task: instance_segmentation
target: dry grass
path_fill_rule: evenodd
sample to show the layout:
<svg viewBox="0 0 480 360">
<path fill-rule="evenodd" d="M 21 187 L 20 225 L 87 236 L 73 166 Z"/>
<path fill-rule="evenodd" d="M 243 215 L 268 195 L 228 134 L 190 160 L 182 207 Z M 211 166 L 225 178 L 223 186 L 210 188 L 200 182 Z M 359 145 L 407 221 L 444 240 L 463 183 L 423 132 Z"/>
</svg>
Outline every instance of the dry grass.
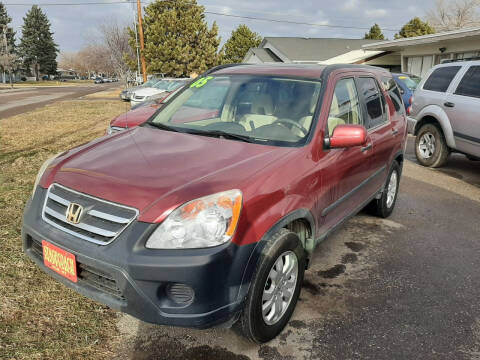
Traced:
<svg viewBox="0 0 480 360">
<path fill-rule="evenodd" d="M 77 294 L 51 279 L 35 266 L 22 252 L 20 231 L 23 208 L 31 193 L 36 173 L 42 162 L 52 155 L 90 140 L 103 134 L 109 120 L 126 109 L 119 101 L 99 101 L 78 100 L 57 103 L 32 112 L 0 120 L 0 236 L 2 243 L 0 251 L 0 359 L 94 359 L 111 358 L 111 339 L 116 333 L 114 312 Z"/>
<path fill-rule="evenodd" d="M 93 80 L 70 80 L 65 82 L 57 81 L 29 81 L 14 83 L 12 88 L 37 87 L 47 87 L 70 86 L 80 86 L 89 84 L 93 84 Z M 9 83 L 4 84 L 0 82 L 0 89 L 10 89 L 11 87 Z"/>
<path fill-rule="evenodd" d="M 123 89 L 124 88 L 117 87 L 114 89 L 112 89 L 104 91 L 93 93 L 85 96 L 84 98 L 87 99 L 94 99 L 98 98 L 105 99 L 112 99 L 119 100 L 120 93 Z"/>
</svg>

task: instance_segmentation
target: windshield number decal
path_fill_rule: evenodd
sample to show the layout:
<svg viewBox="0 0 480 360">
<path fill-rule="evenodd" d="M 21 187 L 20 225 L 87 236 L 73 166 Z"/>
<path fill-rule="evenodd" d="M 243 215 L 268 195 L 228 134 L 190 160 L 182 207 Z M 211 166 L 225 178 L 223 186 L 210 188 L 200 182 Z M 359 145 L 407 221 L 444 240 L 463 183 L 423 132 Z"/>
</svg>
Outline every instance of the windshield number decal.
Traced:
<svg viewBox="0 0 480 360">
<path fill-rule="evenodd" d="M 213 79 L 212 75 L 207 77 L 201 78 L 196 81 L 190 85 L 190 88 L 196 87 L 194 88 L 200 88 L 204 86 L 209 80 Z"/>
</svg>

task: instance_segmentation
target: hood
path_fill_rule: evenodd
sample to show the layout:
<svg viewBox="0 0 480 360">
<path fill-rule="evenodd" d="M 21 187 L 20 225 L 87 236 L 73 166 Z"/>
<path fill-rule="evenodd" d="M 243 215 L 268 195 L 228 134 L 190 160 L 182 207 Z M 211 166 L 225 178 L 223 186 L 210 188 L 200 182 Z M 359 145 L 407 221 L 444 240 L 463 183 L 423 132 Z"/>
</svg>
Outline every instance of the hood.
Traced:
<svg viewBox="0 0 480 360">
<path fill-rule="evenodd" d="M 157 109 L 162 105 L 159 104 L 149 104 L 151 105 L 142 106 L 135 109 L 127 112 L 116 117 L 109 123 L 112 126 L 127 128 L 134 127 L 146 121 L 149 117 L 153 115 Z"/>
<path fill-rule="evenodd" d="M 114 135 L 100 139 L 68 152 L 56 160 L 42 178 L 41 186 L 46 187 L 55 182 L 84 193 L 114 202 L 137 208 L 140 212 L 139 220 L 150 222 L 159 221 L 160 212 L 170 210 L 187 201 L 210 194 L 231 189 L 241 189 L 268 165 L 280 158 L 293 149 L 247 143 L 238 141 L 173 132 L 147 127 L 138 127 Z"/>
</svg>

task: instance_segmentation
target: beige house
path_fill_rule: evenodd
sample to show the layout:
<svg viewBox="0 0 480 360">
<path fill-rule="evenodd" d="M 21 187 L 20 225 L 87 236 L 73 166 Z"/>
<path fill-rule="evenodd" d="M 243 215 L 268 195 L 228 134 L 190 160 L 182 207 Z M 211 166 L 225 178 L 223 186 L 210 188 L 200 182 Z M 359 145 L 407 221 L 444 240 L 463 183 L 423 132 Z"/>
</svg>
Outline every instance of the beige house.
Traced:
<svg viewBox="0 0 480 360">
<path fill-rule="evenodd" d="M 430 68 L 447 60 L 451 60 L 473 58 L 480 56 L 480 28 L 470 28 L 422 36 L 365 44 L 361 47 L 368 51 L 384 51 L 401 57 L 401 71 L 423 77 Z"/>
</svg>

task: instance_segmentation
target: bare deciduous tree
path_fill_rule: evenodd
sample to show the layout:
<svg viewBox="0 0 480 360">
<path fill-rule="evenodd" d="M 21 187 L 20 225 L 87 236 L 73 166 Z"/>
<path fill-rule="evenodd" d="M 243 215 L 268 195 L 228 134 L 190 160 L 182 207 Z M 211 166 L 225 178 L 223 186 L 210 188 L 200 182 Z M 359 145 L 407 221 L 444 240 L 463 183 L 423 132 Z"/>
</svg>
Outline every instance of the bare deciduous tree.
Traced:
<svg viewBox="0 0 480 360">
<path fill-rule="evenodd" d="M 436 31 L 446 31 L 469 27 L 478 26 L 480 25 L 480 0 L 436 0 L 434 7 L 427 12 L 427 21 L 434 27 Z"/>
<path fill-rule="evenodd" d="M 129 44 L 129 35 L 127 26 L 120 25 L 116 22 L 109 23 L 100 25 L 99 29 L 100 37 L 100 43 L 104 46 L 108 53 L 112 67 L 114 68 L 117 75 L 126 80 L 130 71 L 129 67 L 126 60 L 127 57 L 134 57 L 133 51 Z"/>
</svg>

